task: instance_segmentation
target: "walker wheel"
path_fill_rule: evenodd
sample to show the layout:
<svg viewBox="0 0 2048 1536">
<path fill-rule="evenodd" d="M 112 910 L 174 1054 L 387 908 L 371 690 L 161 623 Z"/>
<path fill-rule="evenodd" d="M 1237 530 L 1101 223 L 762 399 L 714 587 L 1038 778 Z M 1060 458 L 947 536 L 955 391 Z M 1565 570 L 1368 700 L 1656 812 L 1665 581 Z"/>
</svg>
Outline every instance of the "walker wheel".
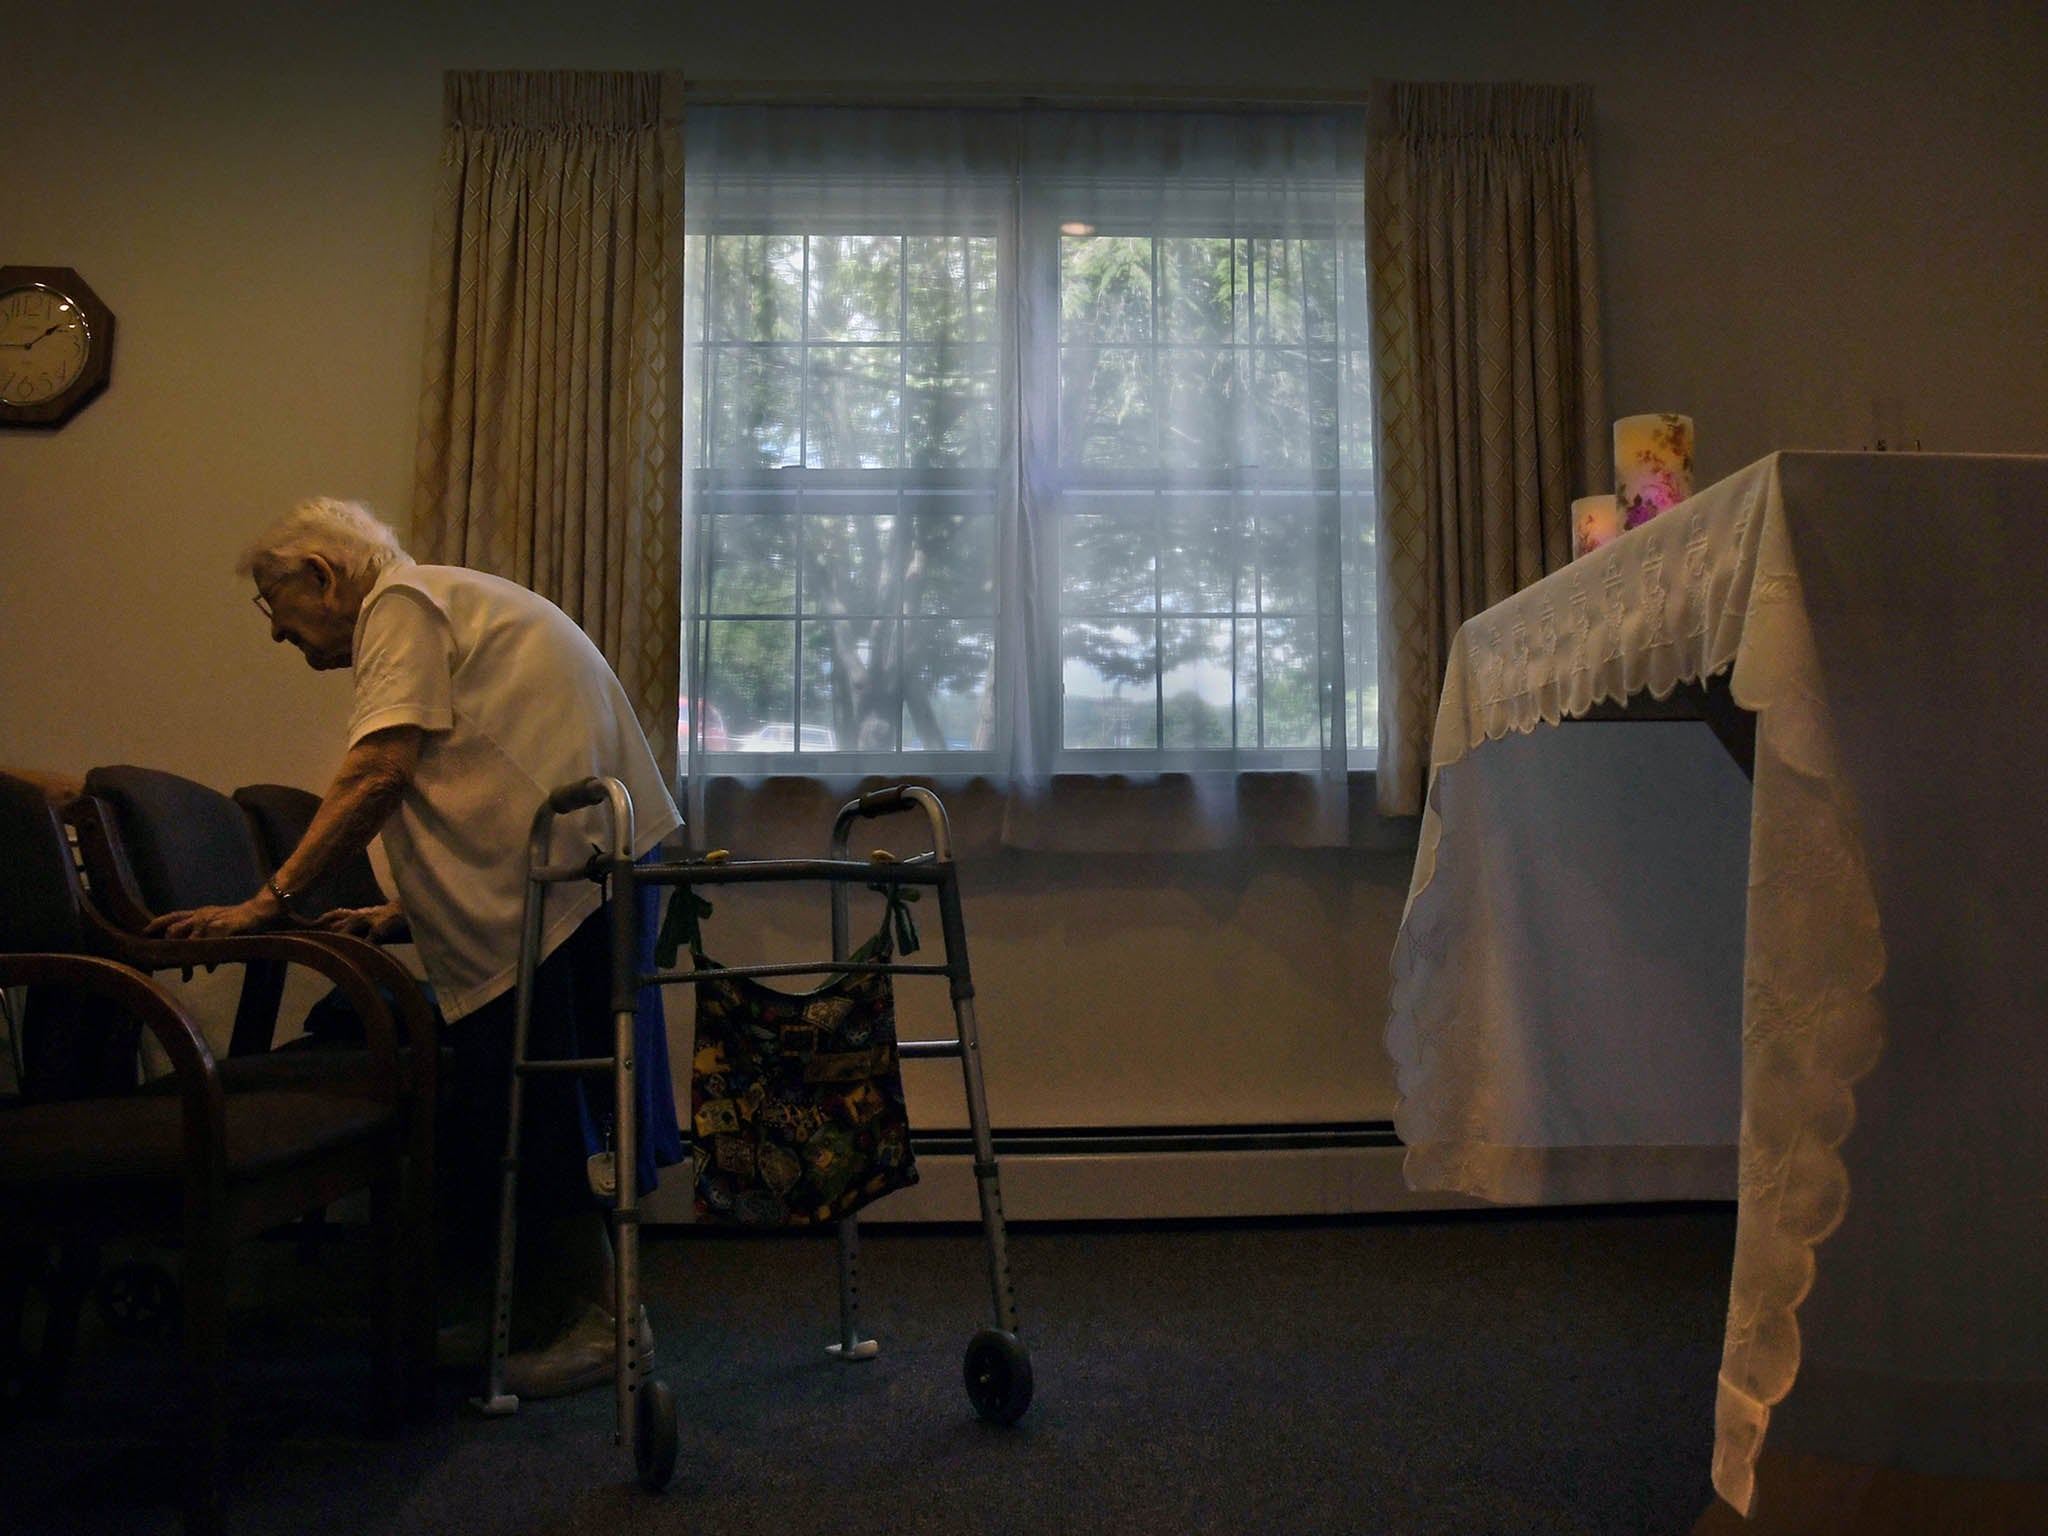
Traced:
<svg viewBox="0 0 2048 1536">
<path fill-rule="evenodd" d="M 650 1378 L 638 1389 L 634 1448 L 637 1473 L 642 1486 L 651 1492 L 664 1492 L 672 1479 L 678 1455 L 678 1435 L 676 1402 L 672 1389 L 663 1381 Z"/>
<path fill-rule="evenodd" d="M 978 1332 L 969 1343 L 964 1360 L 964 1375 L 969 1397 L 978 1416 L 991 1423 L 1008 1426 L 1021 1417 L 1032 1401 L 1033 1375 L 1029 1355 L 1015 1334 L 989 1327 Z"/>
</svg>

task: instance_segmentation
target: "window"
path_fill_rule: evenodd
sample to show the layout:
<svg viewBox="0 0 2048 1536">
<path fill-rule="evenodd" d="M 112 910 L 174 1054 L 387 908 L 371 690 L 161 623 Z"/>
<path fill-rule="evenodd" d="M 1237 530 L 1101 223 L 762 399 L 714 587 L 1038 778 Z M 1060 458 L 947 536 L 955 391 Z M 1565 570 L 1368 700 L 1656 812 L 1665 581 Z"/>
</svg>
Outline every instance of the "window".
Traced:
<svg viewBox="0 0 2048 1536">
<path fill-rule="evenodd" d="M 808 229 L 709 236 L 690 250 L 704 269 L 698 435 L 701 471 L 694 520 L 704 559 L 700 670 L 705 695 L 727 723 L 729 752 L 755 757 L 835 753 L 896 760 L 909 753 L 992 752 L 997 438 L 995 412 L 997 243 L 992 233 Z"/>
<path fill-rule="evenodd" d="M 1340 474 L 1347 455 L 1360 477 L 1370 469 L 1365 356 L 1362 237 L 1214 233 L 1232 221 L 1191 211 L 1168 227 L 1154 221 L 1059 219 L 1057 504 L 1062 748 L 1068 755 L 1135 750 L 1198 766 L 1202 754 L 1228 749 L 1238 762 L 1291 767 L 1328 746 L 1320 688 L 1339 610 L 1323 580 L 1339 570 Z"/>
<path fill-rule="evenodd" d="M 688 170 L 686 657 L 702 730 L 685 729 L 693 766 L 714 771 L 1085 772 L 1362 766 L 1376 715 L 1361 137 L 1323 120 L 730 110 L 691 123 Z"/>
</svg>

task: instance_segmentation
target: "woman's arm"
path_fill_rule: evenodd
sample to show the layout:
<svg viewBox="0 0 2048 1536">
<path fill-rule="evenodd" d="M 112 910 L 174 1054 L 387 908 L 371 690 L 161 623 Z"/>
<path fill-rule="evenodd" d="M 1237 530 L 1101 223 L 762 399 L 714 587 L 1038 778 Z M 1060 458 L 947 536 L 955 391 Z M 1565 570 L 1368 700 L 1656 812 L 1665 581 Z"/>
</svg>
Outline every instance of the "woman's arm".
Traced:
<svg viewBox="0 0 2048 1536">
<path fill-rule="evenodd" d="M 151 935 L 178 939 L 229 935 L 277 927 L 290 915 L 277 891 L 288 896 L 311 885 L 365 848 L 397 807 L 415 773 L 425 733 L 415 725 L 392 726 L 366 736 L 349 749 L 300 843 L 261 890 L 244 902 L 157 916 L 146 931 Z"/>
</svg>

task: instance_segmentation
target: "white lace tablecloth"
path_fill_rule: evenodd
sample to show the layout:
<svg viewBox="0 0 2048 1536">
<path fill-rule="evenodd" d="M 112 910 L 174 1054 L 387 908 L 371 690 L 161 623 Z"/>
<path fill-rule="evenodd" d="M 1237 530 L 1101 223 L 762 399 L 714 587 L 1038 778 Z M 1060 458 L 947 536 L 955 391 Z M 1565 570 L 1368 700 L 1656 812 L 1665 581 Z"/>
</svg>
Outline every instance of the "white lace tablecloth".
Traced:
<svg viewBox="0 0 2048 1536">
<path fill-rule="evenodd" d="M 1874 1459 L 1940 1461 L 1928 1404 L 1990 1403 L 1999 1423 L 2048 1412 L 2048 819 L 2036 803 L 2048 719 L 2048 458 L 1784 453 L 1758 462 L 1465 624 L 1450 652 L 1416 867 L 1396 949 L 1390 1030 L 1410 1184 L 1512 1203 L 1737 1195 L 1737 1240 L 1716 1409 L 1715 1488 L 1746 1513 L 1765 1430 L 1806 1362 L 1866 1407 L 1861 1446 Z M 1753 789 L 1699 724 L 1556 724 L 1594 704 L 1726 672 L 1737 702 L 1758 714 Z M 2048 1477 L 2048 1436 L 2015 1429 L 2004 1452 L 1968 1433 L 1973 1475 Z"/>
</svg>

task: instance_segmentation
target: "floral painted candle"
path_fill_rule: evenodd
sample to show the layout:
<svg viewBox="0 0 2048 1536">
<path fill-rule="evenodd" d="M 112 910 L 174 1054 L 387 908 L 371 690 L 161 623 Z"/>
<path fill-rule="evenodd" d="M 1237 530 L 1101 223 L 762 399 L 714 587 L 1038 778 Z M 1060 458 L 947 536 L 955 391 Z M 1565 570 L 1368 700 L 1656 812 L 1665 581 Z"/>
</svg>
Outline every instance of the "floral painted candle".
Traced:
<svg viewBox="0 0 2048 1536">
<path fill-rule="evenodd" d="M 1618 507 L 1622 528 L 1631 530 L 1691 495 L 1694 454 L 1693 423 L 1689 417 L 1670 413 L 1652 413 L 1619 418 L 1614 424 L 1613 435 Z"/>
<path fill-rule="evenodd" d="M 1609 542 L 1622 531 L 1616 495 L 1605 494 L 1577 498 L 1572 502 L 1573 558 L 1578 558 Z"/>
</svg>

